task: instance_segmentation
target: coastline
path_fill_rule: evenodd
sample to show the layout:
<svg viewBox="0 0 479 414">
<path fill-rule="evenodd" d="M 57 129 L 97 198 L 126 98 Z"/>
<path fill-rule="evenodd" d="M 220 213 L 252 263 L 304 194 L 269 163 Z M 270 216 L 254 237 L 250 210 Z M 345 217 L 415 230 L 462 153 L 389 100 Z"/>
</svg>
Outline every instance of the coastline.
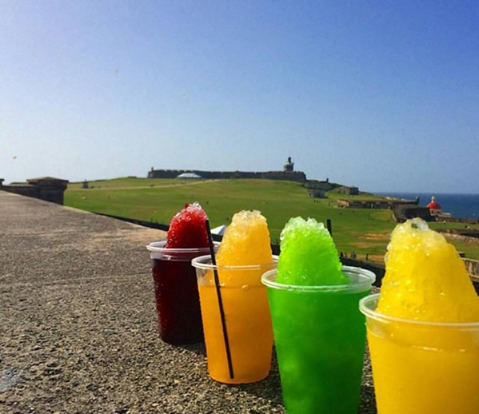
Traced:
<svg viewBox="0 0 479 414">
<path fill-rule="evenodd" d="M 422 192 L 375 192 L 373 193 L 382 196 L 388 196 L 409 199 L 413 199 L 418 196 L 420 199 L 419 205 L 425 206 L 430 202 L 432 195 L 436 196 L 437 202 L 441 205 L 444 212 L 451 213 L 452 217 L 457 218 L 464 218 L 479 219 L 479 194 L 468 194 L 444 193 Z"/>
</svg>

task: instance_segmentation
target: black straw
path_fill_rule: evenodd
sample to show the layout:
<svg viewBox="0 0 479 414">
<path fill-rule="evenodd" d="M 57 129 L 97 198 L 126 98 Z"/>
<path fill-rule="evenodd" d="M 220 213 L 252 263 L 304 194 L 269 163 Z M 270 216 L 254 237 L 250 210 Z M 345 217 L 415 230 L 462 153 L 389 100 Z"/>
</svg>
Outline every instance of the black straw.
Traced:
<svg viewBox="0 0 479 414">
<path fill-rule="evenodd" d="M 207 218 L 205 221 L 209 243 L 209 245 L 212 263 L 215 266 L 213 270 L 214 274 L 215 284 L 218 301 L 221 320 L 226 351 L 230 378 L 234 380 L 234 375 L 231 354 L 228 336 L 223 303 L 220 289 L 220 285 L 218 273 L 216 267 L 216 261 L 213 241 L 210 228 L 209 220 Z"/>
<path fill-rule="evenodd" d="M 327 219 L 327 229 L 329 232 L 332 237 L 333 232 L 332 234 L 332 224 L 331 219 Z"/>
</svg>

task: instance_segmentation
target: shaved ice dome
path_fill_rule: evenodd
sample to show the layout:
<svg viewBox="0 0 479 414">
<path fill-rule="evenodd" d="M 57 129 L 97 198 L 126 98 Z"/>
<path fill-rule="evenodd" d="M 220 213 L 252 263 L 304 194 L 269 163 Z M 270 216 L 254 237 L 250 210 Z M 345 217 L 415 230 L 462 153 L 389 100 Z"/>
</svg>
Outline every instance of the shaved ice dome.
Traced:
<svg viewBox="0 0 479 414">
<path fill-rule="evenodd" d="M 278 273 L 276 279 L 277 283 L 296 285 L 315 286 L 348 284 L 349 280 L 341 271 L 342 267 L 336 247 L 331 236 L 323 223 L 319 223 L 314 219 L 303 220 L 300 216 L 289 220 L 281 234 L 281 252 L 278 263 Z"/>
<path fill-rule="evenodd" d="M 227 228 L 224 235 L 218 252 L 216 258 L 218 265 L 260 265 L 272 263 L 272 255 L 270 235 L 266 219 L 259 211 L 247 211 L 243 210 L 234 215 L 231 223 Z"/>
<path fill-rule="evenodd" d="M 397 226 L 392 234 L 386 257 L 386 273 L 382 283 L 381 293 L 377 309 L 378 312 L 395 317 L 415 320 L 439 322 L 479 322 L 479 298 L 476 293 L 463 261 L 459 256 L 454 246 L 448 243 L 442 235 L 429 229 L 427 223 L 420 219 L 413 219 Z"/>
<path fill-rule="evenodd" d="M 209 246 L 207 231 L 205 222 L 208 218 L 206 214 L 198 202 L 190 204 L 186 204 L 184 209 L 179 212 L 172 218 L 167 235 L 167 239 L 166 248 L 203 248 Z"/>
</svg>

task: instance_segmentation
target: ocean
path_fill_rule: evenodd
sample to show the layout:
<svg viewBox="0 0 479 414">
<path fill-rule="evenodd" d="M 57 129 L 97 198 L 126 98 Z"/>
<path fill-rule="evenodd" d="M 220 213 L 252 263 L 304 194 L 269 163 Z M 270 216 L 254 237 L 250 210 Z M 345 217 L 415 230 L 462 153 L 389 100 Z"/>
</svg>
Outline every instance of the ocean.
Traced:
<svg viewBox="0 0 479 414">
<path fill-rule="evenodd" d="M 436 200 L 441 206 L 444 212 L 451 213 L 453 217 L 460 218 L 472 218 L 479 219 L 479 194 L 463 194 L 419 193 L 407 193 L 385 192 L 378 193 L 373 193 L 378 195 L 404 198 L 412 201 L 416 197 L 420 198 L 419 204 L 422 206 L 426 206 L 431 200 L 432 195 L 436 195 Z"/>
</svg>

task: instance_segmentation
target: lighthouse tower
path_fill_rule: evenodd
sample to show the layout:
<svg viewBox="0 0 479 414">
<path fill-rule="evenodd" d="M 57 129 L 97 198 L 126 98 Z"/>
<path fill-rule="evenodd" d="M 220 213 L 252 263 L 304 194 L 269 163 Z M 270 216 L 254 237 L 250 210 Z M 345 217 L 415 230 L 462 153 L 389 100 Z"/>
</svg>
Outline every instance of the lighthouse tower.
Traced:
<svg viewBox="0 0 479 414">
<path fill-rule="evenodd" d="M 442 208 L 439 203 L 436 202 L 436 198 L 437 197 L 433 196 L 431 198 L 431 202 L 426 206 L 429 208 L 431 216 L 436 216 L 442 212 Z"/>
<path fill-rule="evenodd" d="M 293 163 L 291 157 L 288 157 L 288 159 L 286 163 L 285 163 L 283 168 L 284 170 L 285 171 L 290 172 L 294 171 L 294 161 Z"/>
</svg>

